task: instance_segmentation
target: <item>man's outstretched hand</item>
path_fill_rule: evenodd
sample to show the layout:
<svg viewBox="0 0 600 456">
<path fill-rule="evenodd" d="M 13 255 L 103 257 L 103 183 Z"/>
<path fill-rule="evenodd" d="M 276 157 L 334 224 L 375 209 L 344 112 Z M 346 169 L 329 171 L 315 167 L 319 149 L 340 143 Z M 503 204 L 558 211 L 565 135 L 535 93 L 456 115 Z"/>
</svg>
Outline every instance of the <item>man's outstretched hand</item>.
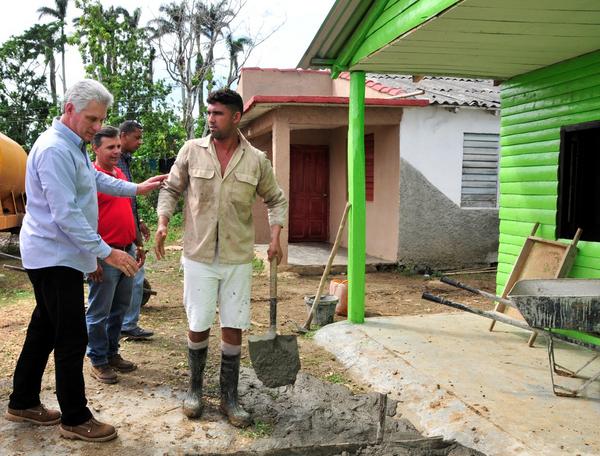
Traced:
<svg viewBox="0 0 600 456">
<path fill-rule="evenodd" d="M 164 180 L 169 176 L 167 174 L 160 175 L 154 176 L 141 183 L 137 184 L 137 189 L 136 194 L 140 195 L 142 194 L 146 194 L 154 190 L 159 188 Z"/>
</svg>

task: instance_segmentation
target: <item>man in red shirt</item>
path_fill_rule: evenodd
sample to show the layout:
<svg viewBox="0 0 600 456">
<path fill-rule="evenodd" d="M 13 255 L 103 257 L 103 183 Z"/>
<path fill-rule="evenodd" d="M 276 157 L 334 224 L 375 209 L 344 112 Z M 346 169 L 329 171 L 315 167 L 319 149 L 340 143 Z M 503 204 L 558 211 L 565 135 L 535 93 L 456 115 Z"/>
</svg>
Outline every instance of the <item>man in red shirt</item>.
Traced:
<svg viewBox="0 0 600 456">
<path fill-rule="evenodd" d="M 88 307 L 86 318 L 88 333 L 87 355 L 92 363 L 91 376 L 102 383 L 116 383 L 118 379 L 115 370 L 121 372 L 130 372 L 138 367 L 131 362 L 125 360 L 118 354 L 120 333 L 123 318 L 131 300 L 133 278 L 126 275 L 99 259 L 97 271 L 88 275 L 89 288 Z M 105 242 L 113 248 L 125 251 L 137 260 L 138 267 L 142 266 L 145 259 L 144 251 L 135 248 L 136 228 L 132 210 L 131 199 L 126 197 L 117 197 L 98 192 L 98 203 L 99 209 L 98 232 Z M 118 179 L 127 180 L 125 174 L 116 166 L 121 155 L 121 146 L 118 128 L 106 127 L 97 132 L 92 140 L 92 148 L 96 155 L 95 168 Z"/>
</svg>

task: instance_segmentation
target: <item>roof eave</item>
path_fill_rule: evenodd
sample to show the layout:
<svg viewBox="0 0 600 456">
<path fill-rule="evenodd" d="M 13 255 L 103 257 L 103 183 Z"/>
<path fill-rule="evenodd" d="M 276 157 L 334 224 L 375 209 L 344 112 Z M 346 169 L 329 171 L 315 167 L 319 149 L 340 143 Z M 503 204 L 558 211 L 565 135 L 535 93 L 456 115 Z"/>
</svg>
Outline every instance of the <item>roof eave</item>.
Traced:
<svg viewBox="0 0 600 456">
<path fill-rule="evenodd" d="M 297 66 L 299 68 L 311 68 L 316 69 L 333 67 L 341 50 L 353 34 L 358 25 L 375 0 L 336 0 L 312 41 Z"/>
<path fill-rule="evenodd" d="M 265 114 L 276 107 L 285 106 L 297 106 L 328 107 L 347 106 L 349 102 L 349 97 L 307 96 L 280 96 L 256 95 L 249 99 L 244 106 L 244 113 L 240 127 L 243 128 L 256 118 L 248 116 L 250 112 L 259 105 L 273 105 L 266 112 L 262 113 L 258 116 Z M 403 108 L 404 107 L 427 107 L 431 102 L 427 99 L 397 98 L 393 99 L 379 98 L 365 98 L 365 107 Z"/>
<path fill-rule="evenodd" d="M 244 114 L 251 110 L 254 106 L 260 103 L 266 103 L 284 105 L 294 104 L 296 105 L 300 104 L 309 105 L 315 104 L 332 105 L 347 105 L 349 101 L 349 97 L 327 96 L 287 96 L 255 95 L 244 105 Z M 389 106 L 393 107 L 414 106 L 426 106 L 430 104 L 430 100 L 424 99 L 400 98 L 365 98 L 365 104 L 369 106 Z"/>
</svg>

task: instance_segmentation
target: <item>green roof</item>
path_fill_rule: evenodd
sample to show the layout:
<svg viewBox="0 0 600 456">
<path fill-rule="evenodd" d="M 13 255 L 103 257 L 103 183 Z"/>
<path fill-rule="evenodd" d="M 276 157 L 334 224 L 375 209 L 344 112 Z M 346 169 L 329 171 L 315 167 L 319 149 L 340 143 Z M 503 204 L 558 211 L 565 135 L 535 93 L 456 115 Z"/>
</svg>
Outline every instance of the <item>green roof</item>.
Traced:
<svg viewBox="0 0 600 456">
<path fill-rule="evenodd" d="M 332 68 L 334 72 L 346 70 L 361 70 L 378 73 L 463 76 L 503 80 L 600 49 L 600 0 L 421 0 L 337 0 L 298 66 L 304 68 Z"/>
</svg>

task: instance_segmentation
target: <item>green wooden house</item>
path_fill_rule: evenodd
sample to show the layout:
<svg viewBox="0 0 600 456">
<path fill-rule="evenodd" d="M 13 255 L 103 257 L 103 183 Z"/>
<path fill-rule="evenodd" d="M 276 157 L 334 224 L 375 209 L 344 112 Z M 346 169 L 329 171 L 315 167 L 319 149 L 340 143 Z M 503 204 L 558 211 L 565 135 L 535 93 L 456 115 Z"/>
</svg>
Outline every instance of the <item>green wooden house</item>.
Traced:
<svg viewBox="0 0 600 456">
<path fill-rule="evenodd" d="M 350 321 L 362 322 L 364 318 L 364 149 L 362 144 L 364 85 L 365 72 L 410 74 L 417 78 L 424 75 L 445 75 L 495 79 L 501 87 L 500 235 L 497 292 L 501 293 L 519 252 L 534 223 L 543 224 L 537 234 L 548 239 L 571 239 L 577 227 L 584 229 L 571 277 L 600 279 L 600 0 L 337 0 L 298 65 L 303 68 L 331 68 L 334 76 L 341 71 L 351 71 L 350 121 L 348 146 L 349 198 L 352 204 L 349 238 Z"/>
</svg>

